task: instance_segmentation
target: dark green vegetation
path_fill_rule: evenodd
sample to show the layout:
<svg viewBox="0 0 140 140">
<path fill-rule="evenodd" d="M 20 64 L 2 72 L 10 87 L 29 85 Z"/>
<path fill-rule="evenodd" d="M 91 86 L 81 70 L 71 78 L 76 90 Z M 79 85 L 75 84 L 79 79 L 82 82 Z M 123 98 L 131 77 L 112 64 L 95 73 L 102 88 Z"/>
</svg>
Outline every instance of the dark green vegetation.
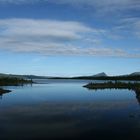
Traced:
<svg viewBox="0 0 140 140">
<path fill-rule="evenodd" d="M 11 77 L 0 77 L 0 86 L 22 86 L 26 84 L 31 84 L 34 82 L 31 80 L 26 80 L 21 78 Z M 10 90 L 6 90 L 2 88 L 0 88 L 0 95 L 4 95 L 2 94 L 7 93 L 12 92 Z"/>
<path fill-rule="evenodd" d="M 132 83 L 128 82 L 130 83 L 122 82 L 116 82 L 118 81 L 114 82 L 110 81 L 111 82 L 99 83 L 90 83 L 84 86 L 85 87 L 91 89 L 130 89 L 131 90 L 140 89 L 140 83 L 135 83 L 137 82 Z"/>
<path fill-rule="evenodd" d="M 133 90 L 138 93 L 140 94 L 140 83 L 135 83 L 137 82 L 132 83 L 128 82 L 130 83 L 122 82 L 116 82 L 118 81 L 114 82 L 110 81 L 111 82 L 99 83 L 90 83 L 84 86 L 85 87 L 89 89 L 95 89 L 93 90 L 102 89 L 126 89 Z"/>
<path fill-rule="evenodd" d="M 72 79 L 87 80 L 124 80 L 128 81 L 126 80 L 131 81 L 140 81 L 140 76 L 133 76 L 127 75 L 129 76 L 106 76 L 96 77 L 88 76 L 74 77 L 69 78 L 67 77 L 54 77 L 50 79 Z"/>
<path fill-rule="evenodd" d="M 71 79 L 81 79 L 94 80 L 126 80 L 131 81 L 129 80 L 134 81 L 139 81 L 140 79 L 140 75 L 135 75 L 137 76 L 133 75 L 128 75 L 124 76 L 102 76 L 96 77 L 88 76 L 74 77 Z"/>
<path fill-rule="evenodd" d="M 12 77 L 14 78 L 10 77 L 1 77 L 0 80 L 0 86 L 21 86 L 25 84 L 31 84 L 34 82 L 31 80 L 27 80 L 20 78 Z"/>
<path fill-rule="evenodd" d="M 111 82 L 99 83 L 90 83 L 84 86 L 82 86 L 91 90 L 106 89 L 126 89 L 133 90 L 134 91 L 136 95 L 136 98 L 138 101 L 140 105 L 140 83 L 135 83 L 137 82 L 132 83 L 128 82 L 130 83 L 123 82 L 119 82 L 115 81 L 117 82 L 113 82 L 109 81 Z"/>
</svg>

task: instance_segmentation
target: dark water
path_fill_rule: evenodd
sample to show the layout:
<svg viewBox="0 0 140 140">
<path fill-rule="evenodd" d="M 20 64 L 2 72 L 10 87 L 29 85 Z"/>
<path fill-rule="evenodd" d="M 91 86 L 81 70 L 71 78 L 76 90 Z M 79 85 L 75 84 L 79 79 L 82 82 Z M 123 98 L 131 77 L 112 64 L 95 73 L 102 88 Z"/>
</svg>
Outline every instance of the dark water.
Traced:
<svg viewBox="0 0 140 140">
<path fill-rule="evenodd" d="M 81 87 L 90 81 L 72 80 L 38 80 L 39 84 L 35 84 L 31 86 L 17 87 L 7 87 L 13 91 L 7 94 L 3 95 L 0 100 L 0 140 L 35 140 L 66 139 L 96 139 L 94 140 L 103 139 L 114 139 L 118 140 L 123 139 L 140 139 L 140 108 L 138 100 L 134 91 L 124 90 L 100 90 L 94 91 Z"/>
</svg>

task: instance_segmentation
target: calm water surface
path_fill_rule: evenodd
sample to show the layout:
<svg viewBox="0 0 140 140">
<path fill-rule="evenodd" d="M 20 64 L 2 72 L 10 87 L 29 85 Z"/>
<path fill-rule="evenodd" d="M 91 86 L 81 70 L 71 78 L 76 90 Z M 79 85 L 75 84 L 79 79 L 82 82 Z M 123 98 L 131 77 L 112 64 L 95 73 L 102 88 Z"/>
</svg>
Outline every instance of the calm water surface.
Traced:
<svg viewBox="0 0 140 140">
<path fill-rule="evenodd" d="M 140 139 L 140 110 L 139 99 L 137 99 L 134 91 L 124 90 L 89 90 L 81 87 L 91 81 L 77 80 L 37 80 L 38 84 L 33 84 L 32 86 L 16 87 L 6 87 L 12 90 L 12 92 L 1 96 L 0 103 L 0 140 L 26 140 L 67 139 L 96 139 L 94 140 L 103 139 Z"/>
</svg>

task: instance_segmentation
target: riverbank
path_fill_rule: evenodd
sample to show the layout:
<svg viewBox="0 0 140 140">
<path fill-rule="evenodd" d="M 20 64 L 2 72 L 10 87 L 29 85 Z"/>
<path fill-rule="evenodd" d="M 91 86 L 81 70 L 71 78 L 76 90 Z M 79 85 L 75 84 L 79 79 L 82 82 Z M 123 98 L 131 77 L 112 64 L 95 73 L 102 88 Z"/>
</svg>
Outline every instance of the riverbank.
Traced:
<svg viewBox="0 0 140 140">
<path fill-rule="evenodd" d="M 0 88 L 0 95 L 11 92 L 11 90 L 7 90 L 3 89 L 4 88 L 2 87 L 11 86 L 23 86 L 28 84 L 32 84 L 35 83 L 31 80 L 28 80 L 20 78 L 12 77 L 0 77 L 0 85 L 2 88 Z"/>
<path fill-rule="evenodd" d="M 32 84 L 35 83 L 31 80 L 27 80 L 22 78 L 11 77 L 13 78 L 9 77 L 1 77 L 0 80 L 0 86 L 21 86 L 27 84 Z"/>
<path fill-rule="evenodd" d="M 140 91 L 140 83 L 133 83 L 119 82 L 113 82 L 109 81 L 111 82 L 97 83 L 90 83 L 86 85 L 82 86 L 89 89 L 96 89 L 94 90 L 101 89 L 124 89 L 135 90 Z"/>
<path fill-rule="evenodd" d="M 107 89 L 126 89 L 134 91 L 135 95 L 136 93 L 136 98 L 139 104 L 140 104 L 140 83 L 132 83 L 128 82 L 130 83 L 122 82 L 113 82 L 109 81 L 111 82 L 99 83 L 90 83 L 86 85 L 82 86 L 90 90 L 97 90 L 102 89 L 100 90 Z"/>
</svg>

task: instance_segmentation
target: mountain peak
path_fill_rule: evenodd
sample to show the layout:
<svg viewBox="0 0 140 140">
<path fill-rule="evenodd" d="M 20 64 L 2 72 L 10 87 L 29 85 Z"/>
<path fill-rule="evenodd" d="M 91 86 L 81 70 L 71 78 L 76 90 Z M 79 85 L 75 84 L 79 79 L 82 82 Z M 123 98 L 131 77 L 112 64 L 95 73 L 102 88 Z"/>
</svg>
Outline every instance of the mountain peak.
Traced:
<svg viewBox="0 0 140 140">
<path fill-rule="evenodd" d="M 131 73 L 130 76 L 135 76 L 140 75 L 140 72 L 133 72 L 135 73 Z"/>
<path fill-rule="evenodd" d="M 103 72 L 102 72 L 100 73 L 99 73 L 95 75 L 92 76 L 94 77 L 100 77 L 107 76 L 107 74 Z"/>
</svg>

